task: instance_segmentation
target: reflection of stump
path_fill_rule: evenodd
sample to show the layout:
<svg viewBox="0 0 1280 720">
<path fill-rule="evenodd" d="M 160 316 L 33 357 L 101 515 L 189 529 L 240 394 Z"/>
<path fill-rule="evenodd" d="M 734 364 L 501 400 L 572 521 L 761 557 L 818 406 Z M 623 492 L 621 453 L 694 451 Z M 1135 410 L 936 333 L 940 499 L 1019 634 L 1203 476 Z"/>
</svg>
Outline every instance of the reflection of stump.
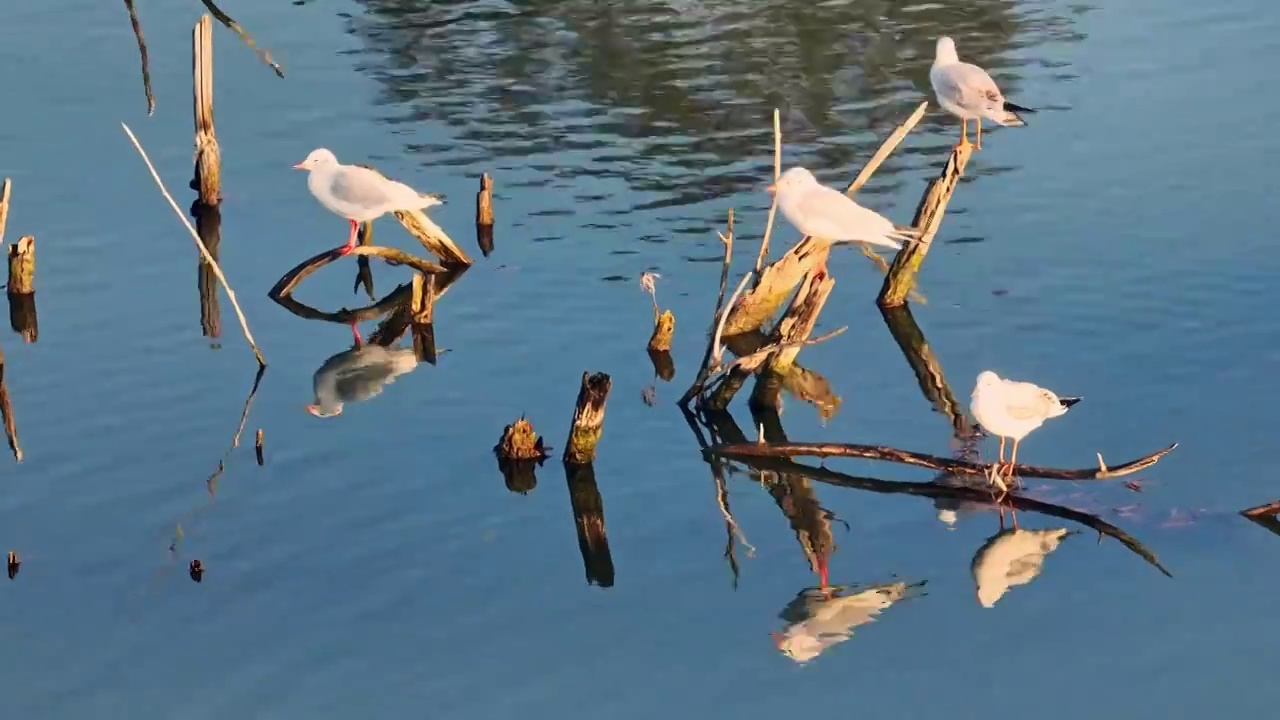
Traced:
<svg viewBox="0 0 1280 720">
<path fill-rule="evenodd" d="M 494 248 L 493 228 L 494 220 L 492 205 L 492 180 L 488 173 L 483 173 L 480 182 L 480 189 L 477 195 L 477 209 L 476 220 L 477 242 L 484 256 L 488 257 L 492 252 Z"/>
<path fill-rule="evenodd" d="M 669 309 L 661 313 L 656 320 L 654 329 L 648 344 L 648 349 L 652 351 L 670 351 L 675 322 L 674 316 Z"/>
<path fill-rule="evenodd" d="M 38 337 L 38 326 L 36 312 L 34 288 L 35 256 L 35 245 L 33 236 L 24 236 L 16 243 L 8 247 L 8 263 L 9 275 L 8 294 L 11 326 L 14 332 L 21 334 L 26 342 L 35 342 Z"/>
<path fill-rule="evenodd" d="M 607 398 L 611 388 L 611 380 L 608 374 L 602 373 L 591 374 L 584 372 L 576 406 L 570 434 L 564 453 L 564 462 L 582 466 L 595 460 L 595 450 L 602 433 Z"/>
<path fill-rule="evenodd" d="M 664 350 L 660 351 L 650 348 L 647 353 L 654 367 L 655 375 L 664 381 L 669 381 L 673 379 L 675 375 L 675 368 L 673 359 L 670 353 Z"/>
<path fill-rule="evenodd" d="M 606 588 L 614 585 L 615 573 L 607 538 L 602 498 L 597 487 L 594 470 L 592 464 L 574 465 L 566 463 L 565 468 L 580 551 L 582 555 L 587 582 Z"/>
<path fill-rule="evenodd" d="M 203 336 L 209 338 L 221 338 L 221 319 L 217 278 L 212 267 L 202 256 L 199 260 L 197 282 L 200 306 L 200 317 Z M 220 258 L 220 227 L 221 219 L 219 206 L 212 206 L 196 201 L 192 206 L 191 211 L 194 217 L 197 233 L 216 263 Z"/>
<path fill-rule="evenodd" d="M 547 450 L 544 446 L 543 438 L 537 435 L 528 421 L 522 417 L 513 424 L 506 426 L 499 443 L 493 448 L 508 490 L 526 495 L 536 487 L 535 467 L 543 462 L 547 456 Z"/>
<path fill-rule="evenodd" d="M 434 275 L 418 273 L 413 278 L 410 308 L 412 337 L 415 355 L 420 362 L 425 362 L 435 365 L 437 358 L 433 320 L 433 311 L 436 294 Z"/>
</svg>

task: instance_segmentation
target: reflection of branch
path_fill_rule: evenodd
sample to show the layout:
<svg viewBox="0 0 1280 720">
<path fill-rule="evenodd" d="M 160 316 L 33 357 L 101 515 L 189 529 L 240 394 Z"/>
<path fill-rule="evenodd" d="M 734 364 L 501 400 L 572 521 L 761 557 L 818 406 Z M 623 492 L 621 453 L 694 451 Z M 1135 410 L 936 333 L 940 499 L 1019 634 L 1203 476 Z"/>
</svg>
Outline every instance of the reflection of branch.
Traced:
<svg viewBox="0 0 1280 720">
<path fill-rule="evenodd" d="M 752 443 L 718 445 L 704 452 L 737 460 L 760 457 L 786 458 L 799 456 L 820 457 L 854 457 L 926 467 L 955 474 L 979 475 L 989 473 L 990 465 L 914 452 L 890 447 L 834 443 L 791 443 L 760 444 Z M 1102 480 L 1135 473 L 1153 465 L 1179 445 L 1175 443 L 1167 447 L 1132 461 L 1105 468 L 1062 469 L 1025 465 L 1015 465 L 1014 474 L 1020 476 L 1064 480 Z"/>
<path fill-rule="evenodd" d="M 301 281 L 317 270 L 344 256 L 339 249 L 332 249 L 316 255 L 303 261 L 283 275 L 267 294 L 274 300 L 290 294 Z M 393 265 L 407 265 L 421 272 L 442 274 L 446 273 L 446 269 L 437 264 L 426 261 L 399 250 L 381 246 L 366 245 L 358 246 L 347 254 L 358 256 L 376 256 Z"/>
<path fill-rule="evenodd" d="M 938 499 L 943 498 L 980 503 L 993 503 L 992 497 L 986 490 L 977 488 L 944 486 L 932 483 L 892 481 L 851 476 L 824 468 L 809 466 L 774 457 L 760 457 L 738 461 L 757 470 L 770 470 L 775 472 L 801 474 L 821 482 L 843 487 L 885 494 L 904 494 Z M 1038 513 L 1073 521 L 1115 539 L 1167 576 L 1172 577 L 1171 573 L 1159 562 L 1155 555 L 1137 540 L 1117 527 L 1092 514 L 1022 496 L 1008 495 L 1004 501 L 1017 510 Z"/>
<path fill-rule="evenodd" d="M 942 368 L 927 342 L 923 333 L 914 319 L 907 304 L 882 309 L 882 316 L 890 332 L 917 378 L 918 383 L 927 400 L 934 406 L 935 410 L 947 416 L 954 430 L 955 437 L 962 440 L 975 433 L 965 412 L 956 399 L 944 376 Z"/>
</svg>

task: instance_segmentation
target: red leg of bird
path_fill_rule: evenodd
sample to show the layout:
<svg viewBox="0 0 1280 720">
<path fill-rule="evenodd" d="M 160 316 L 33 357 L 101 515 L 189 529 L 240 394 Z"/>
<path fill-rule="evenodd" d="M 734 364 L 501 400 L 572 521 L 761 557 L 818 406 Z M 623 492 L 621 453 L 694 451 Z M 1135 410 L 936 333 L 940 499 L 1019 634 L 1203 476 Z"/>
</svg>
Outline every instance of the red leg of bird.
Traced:
<svg viewBox="0 0 1280 720">
<path fill-rule="evenodd" d="M 344 256 L 349 254 L 355 249 L 359 223 L 354 220 L 349 220 L 350 226 L 350 232 L 348 240 L 346 244 L 338 249 L 340 254 Z"/>
<path fill-rule="evenodd" d="M 829 565 L 827 556 L 818 555 L 817 564 L 820 583 L 820 589 L 825 593 L 829 585 Z"/>
<path fill-rule="evenodd" d="M 352 322 L 350 325 L 355 345 L 358 348 L 362 346 L 364 342 L 360 334 L 356 323 Z"/>
</svg>

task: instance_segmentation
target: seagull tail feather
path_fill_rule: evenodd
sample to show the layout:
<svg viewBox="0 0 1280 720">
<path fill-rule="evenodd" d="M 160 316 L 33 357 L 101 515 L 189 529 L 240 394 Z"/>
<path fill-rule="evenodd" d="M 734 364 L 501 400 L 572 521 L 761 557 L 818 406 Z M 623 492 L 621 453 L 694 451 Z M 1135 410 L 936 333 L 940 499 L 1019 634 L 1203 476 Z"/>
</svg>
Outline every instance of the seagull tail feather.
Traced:
<svg viewBox="0 0 1280 720">
<path fill-rule="evenodd" d="M 886 234 L 887 238 L 900 245 L 908 245 L 916 243 L 920 241 L 923 232 L 920 228 L 912 226 L 894 225 L 893 230 Z"/>
</svg>

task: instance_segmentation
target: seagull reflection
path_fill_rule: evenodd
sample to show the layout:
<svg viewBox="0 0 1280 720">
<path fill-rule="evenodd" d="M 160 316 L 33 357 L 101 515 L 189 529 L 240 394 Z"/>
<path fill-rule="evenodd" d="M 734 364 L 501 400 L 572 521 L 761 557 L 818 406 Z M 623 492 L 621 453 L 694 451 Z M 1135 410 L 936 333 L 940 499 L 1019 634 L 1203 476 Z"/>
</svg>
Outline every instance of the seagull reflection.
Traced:
<svg viewBox="0 0 1280 720">
<path fill-rule="evenodd" d="M 1074 533 L 1064 528 L 1041 530 L 1014 529 L 1000 531 L 985 542 L 976 553 L 971 564 L 971 571 L 975 583 L 977 598 L 984 607 L 991 608 L 1011 587 L 1028 584 L 1040 574 L 1046 556 L 1055 550 L 1064 538 Z"/>
<path fill-rule="evenodd" d="M 376 344 L 363 344 L 357 334 L 355 347 L 330 357 L 314 374 L 313 383 L 316 403 L 305 406 L 308 412 L 318 417 L 329 417 L 342 414 L 344 403 L 364 401 L 377 395 L 400 375 L 410 372 L 419 364 L 412 348 L 389 348 Z"/>
<path fill-rule="evenodd" d="M 807 589 L 800 592 L 778 616 L 789 623 L 784 630 L 772 634 L 778 649 L 786 656 L 797 663 L 804 664 L 816 657 L 828 648 L 849 639 L 854 627 L 874 621 L 880 612 L 901 599 L 915 597 L 914 591 L 923 586 L 923 582 L 911 585 L 904 582 L 895 582 L 863 587 L 850 586 L 836 590 L 834 594 Z"/>
</svg>

